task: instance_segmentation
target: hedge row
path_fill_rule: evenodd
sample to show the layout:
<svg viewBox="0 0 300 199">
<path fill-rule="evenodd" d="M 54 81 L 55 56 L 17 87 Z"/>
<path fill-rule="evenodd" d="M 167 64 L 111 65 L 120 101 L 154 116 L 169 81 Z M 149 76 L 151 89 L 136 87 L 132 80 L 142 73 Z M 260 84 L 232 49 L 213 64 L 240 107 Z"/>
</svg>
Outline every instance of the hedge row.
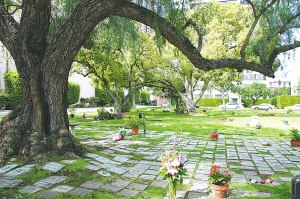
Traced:
<svg viewBox="0 0 300 199">
<path fill-rule="evenodd" d="M 146 103 L 147 101 L 150 102 L 150 93 L 146 91 L 142 91 L 140 94 L 140 97 L 141 103 Z"/>
<path fill-rule="evenodd" d="M 291 106 L 296 104 L 300 104 L 300 96 L 288 96 L 290 95 L 286 96 L 287 95 L 283 96 L 278 96 L 271 99 L 270 98 L 270 103 L 274 105 L 278 108 L 283 108 L 287 106 Z"/>
<path fill-rule="evenodd" d="M 198 105 L 203 106 L 208 106 L 217 107 L 222 104 L 223 104 L 223 99 L 221 98 L 201 98 L 197 103 Z M 229 99 L 227 98 L 225 98 L 225 103 L 228 103 L 229 101 Z"/>
<path fill-rule="evenodd" d="M 71 105 L 69 104 L 74 104 L 78 102 L 79 101 L 80 91 L 80 85 L 76 83 L 72 82 L 69 82 L 68 85 L 68 104 Z"/>
</svg>

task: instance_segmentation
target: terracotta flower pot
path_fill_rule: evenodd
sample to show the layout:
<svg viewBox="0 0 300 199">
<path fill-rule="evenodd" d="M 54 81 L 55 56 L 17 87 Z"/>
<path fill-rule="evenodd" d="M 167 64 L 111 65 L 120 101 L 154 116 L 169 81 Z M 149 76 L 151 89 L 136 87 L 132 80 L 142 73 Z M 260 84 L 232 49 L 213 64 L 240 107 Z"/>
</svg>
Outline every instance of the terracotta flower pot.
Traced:
<svg viewBox="0 0 300 199">
<path fill-rule="evenodd" d="M 132 128 L 132 134 L 137 135 L 138 135 L 139 129 L 138 128 L 134 129 L 136 128 Z"/>
<path fill-rule="evenodd" d="M 211 183 L 212 195 L 215 198 L 226 198 L 229 194 L 228 195 L 229 186 L 228 184 L 224 186 L 212 184 Z"/>
<path fill-rule="evenodd" d="M 300 141 L 295 141 L 291 140 L 291 145 L 295 147 L 300 147 Z"/>
</svg>

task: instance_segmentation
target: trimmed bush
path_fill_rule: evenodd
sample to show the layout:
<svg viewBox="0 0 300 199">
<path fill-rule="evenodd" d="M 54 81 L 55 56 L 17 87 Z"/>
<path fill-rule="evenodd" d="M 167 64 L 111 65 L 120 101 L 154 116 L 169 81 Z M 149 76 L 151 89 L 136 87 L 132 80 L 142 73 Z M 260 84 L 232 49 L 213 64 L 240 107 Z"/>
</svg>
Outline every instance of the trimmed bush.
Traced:
<svg viewBox="0 0 300 199">
<path fill-rule="evenodd" d="M 5 103 L 5 108 L 8 110 L 12 110 L 16 108 L 18 104 L 20 104 L 22 100 L 22 92 L 21 83 L 17 70 L 13 71 L 9 71 L 9 73 L 5 73 L 4 76 L 4 81 L 6 90 L 5 90 L 7 95 L 6 96 L 5 95 L 3 99 L 6 98 Z"/>
<path fill-rule="evenodd" d="M 142 91 L 140 95 L 141 101 L 141 103 L 146 103 L 148 99 L 149 102 L 150 100 L 150 93 L 146 91 Z"/>
<path fill-rule="evenodd" d="M 69 89 L 68 90 L 68 104 L 71 105 L 69 104 L 74 104 L 78 102 L 79 101 L 80 91 L 80 85 L 76 83 L 72 82 L 69 82 L 68 85 Z"/>
<path fill-rule="evenodd" d="M 95 97 L 96 97 L 100 99 L 100 101 L 99 105 L 101 106 L 105 106 L 107 104 L 111 103 L 111 99 L 108 94 L 107 95 L 106 89 L 103 89 L 95 88 Z"/>
<path fill-rule="evenodd" d="M 85 104 L 83 103 L 78 103 L 80 104 L 76 104 L 71 107 L 73 108 L 85 108 Z"/>
<path fill-rule="evenodd" d="M 223 104 L 223 99 L 221 98 L 201 98 L 197 103 L 198 105 L 203 106 L 207 106 L 218 107 L 218 106 Z M 229 99 L 227 98 L 225 98 L 225 103 L 228 103 L 229 101 Z"/>
<path fill-rule="evenodd" d="M 272 98 L 272 104 L 273 104 L 278 108 L 283 108 L 287 106 L 291 106 L 296 104 L 300 104 L 300 96 L 294 96 L 287 95 L 283 96 L 279 96 L 274 98 Z"/>
<path fill-rule="evenodd" d="M 6 105 L 9 99 L 9 95 L 7 93 L 3 92 L 1 92 L 0 95 L 0 107 L 1 109 L 5 108 Z"/>
</svg>

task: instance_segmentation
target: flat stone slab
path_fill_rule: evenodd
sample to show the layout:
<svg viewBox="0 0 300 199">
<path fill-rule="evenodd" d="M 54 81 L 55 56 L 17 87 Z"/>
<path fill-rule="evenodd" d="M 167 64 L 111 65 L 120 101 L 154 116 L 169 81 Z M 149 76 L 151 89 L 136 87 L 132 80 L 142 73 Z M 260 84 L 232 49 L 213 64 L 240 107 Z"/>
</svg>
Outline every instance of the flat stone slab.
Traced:
<svg viewBox="0 0 300 199">
<path fill-rule="evenodd" d="M 96 189 L 100 187 L 102 184 L 103 186 L 103 183 L 94 181 L 88 181 L 79 186 L 82 187 L 92 189 Z"/>
<path fill-rule="evenodd" d="M 56 173 L 65 166 L 65 165 L 54 162 L 51 162 L 47 164 L 42 167 L 42 169 L 47 170 L 53 173 Z"/>
<path fill-rule="evenodd" d="M 23 166 L 24 167 L 17 168 L 6 173 L 5 172 L 4 176 L 14 177 L 12 178 L 23 175 L 30 172 L 32 169 L 33 168 L 29 167 Z"/>
<path fill-rule="evenodd" d="M 2 177 L 1 179 L 0 177 L 0 188 L 12 188 L 16 186 L 22 182 L 24 181 L 22 180 L 18 180 L 6 179 Z"/>
<path fill-rule="evenodd" d="M 111 185 L 118 186 L 119 187 L 123 187 L 123 188 L 128 186 L 131 182 L 129 181 L 120 180 L 116 180 L 116 181 L 111 183 Z"/>
<path fill-rule="evenodd" d="M 39 181 L 33 184 L 35 186 L 43 188 L 47 188 L 55 184 L 61 183 L 62 182 L 66 180 L 68 178 L 65 176 L 53 176 L 49 177 L 45 179 Z"/>
<path fill-rule="evenodd" d="M 53 189 L 51 190 L 57 192 L 64 193 L 68 192 L 74 189 L 75 187 L 65 185 L 61 185 L 57 187 L 56 187 Z"/>
<path fill-rule="evenodd" d="M 144 174 L 142 175 L 141 175 L 138 177 L 146 180 L 152 180 L 157 176 Z"/>
<path fill-rule="evenodd" d="M 145 174 L 156 175 L 160 174 L 159 173 L 159 171 L 157 170 L 150 170 L 150 169 L 146 171 Z"/>
<path fill-rule="evenodd" d="M 155 180 L 157 181 L 153 181 L 151 184 L 151 186 L 159 187 L 166 188 L 169 183 L 169 181 L 165 181 Z"/>
<path fill-rule="evenodd" d="M 86 154 L 85 155 L 85 156 L 91 158 L 95 159 L 95 158 L 99 157 L 99 155 L 94 153 L 88 153 Z"/>
<path fill-rule="evenodd" d="M 116 173 L 121 175 L 125 173 L 126 172 L 128 171 L 120 167 L 111 166 L 110 168 L 107 168 L 108 171 Z"/>
<path fill-rule="evenodd" d="M 120 162 L 126 162 L 130 159 L 127 157 L 118 155 L 118 156 L 115 157 L 114 160 Z"/>
<path fill-rule="evenodd" d="M 72 195 L 79 195 L 84 196 L 92 192 L 93 191 L 88 189 L 82 188 L 77 188 L 73 189 L 70 193 Z"/>
<path fill-rule="evenodd" d="M 50 198 L 54 197 L 60 193 L 54 191 L 48 190 L 38 193 L 38 196 L 41 197 L 46 198 Z"/>
<path fill-rule="evenodd" d="M 136 196 L 139 192 L 139 191 L 127 189 L 123 189 L 120 193 L 121 195 L 126 196 Z"/>
<path fill-rule="evenodd" d="M 207 193 L 199 192 L 188 192 L 187 199 L 199 199 L 206 198 L 207 197 Z"/>
<path fill-rule="evenodd" d="M 147 185 L 140 184 L 136 183 L 132 183 L 126 188 L 131 189 L 142 191 L 147 188 Z"/>
<path fill-rule="evenodd" d="M 34 186 L 27 186 L 22 189 L 18 191 L 20 192 L 23 193 L 31 194 L 39 191 L 43 189 L 43 188 L 38 187 Z"/>
<path fill-rule="evenodd" d="M 11 165 L 7 165 L 0 168 L 0 174 L 3 174 L 19 166 L 18 164 L 13 164 Z"/>
<path fill-rule="evenodd" d="M 123 188 L 116 186 L 108 184 L 104 185 L 100 188 L 107 190 L 109 190 L 113 192 L 117 192 L 123 189 Z"/>
<path fill-rule="evenodd" d="M 87 165 L 83 167 L 83 168 L 91 170 L 96 171 L 100 170 L 102 168 L 99 166 L 91 165 Z"/>
<path fill-rule="evenodd" d="M 107 172 L 103 171 L 98 171 L 97 173 L 103 176 L 107 176 L 105 177 L 110 176 L 111 176 L 111 174 Z"/>
</svg>

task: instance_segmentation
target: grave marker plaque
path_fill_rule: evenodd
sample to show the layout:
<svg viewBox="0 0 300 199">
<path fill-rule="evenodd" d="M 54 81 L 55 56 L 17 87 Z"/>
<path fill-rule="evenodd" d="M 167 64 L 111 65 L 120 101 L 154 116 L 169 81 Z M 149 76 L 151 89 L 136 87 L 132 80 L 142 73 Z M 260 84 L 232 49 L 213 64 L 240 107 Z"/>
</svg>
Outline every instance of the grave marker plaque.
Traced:
<svg viewBox="0 0 300 199">
<path fill-rule="evenodd" d="M 45 165 L 44 165 L 42 169 L 47 170 L 53 173 L 56 173 L 65 166 L 65 165 L 54 162 L 51 162 L 47 164 Z"/>
<path fill-rule="evenodd" d="M 21 167 L 10 171 L 5 174 L 4 175 L 4 176 L 15 177 L 22 175 L 26 173 L 28 173 L 33 169 L 30 167 L 23 166 L 25 167 Z"/>
<path fill-rule="evenodd" d="M 20 166 L 18 164 L 15 164 L 11 165 L 7 165 L 1 168 L 0 169 L 0 174 L 3 174 L 17 167 L 18 166 Z"/>
<path fill-rule="evenodd" d="M 30 194 L 40 191 L 42 188 L 34 186 L 27 186 L 23 188 L 24 189 L 19 190 L 19 192 L 24 193 Z"/>
<path fill-rule="evenodd" d="M 102 171 L 98 171 L 97 173 L 103 176 L 111 176 L 111 174 L 107 172 Z"/>
</svg>

